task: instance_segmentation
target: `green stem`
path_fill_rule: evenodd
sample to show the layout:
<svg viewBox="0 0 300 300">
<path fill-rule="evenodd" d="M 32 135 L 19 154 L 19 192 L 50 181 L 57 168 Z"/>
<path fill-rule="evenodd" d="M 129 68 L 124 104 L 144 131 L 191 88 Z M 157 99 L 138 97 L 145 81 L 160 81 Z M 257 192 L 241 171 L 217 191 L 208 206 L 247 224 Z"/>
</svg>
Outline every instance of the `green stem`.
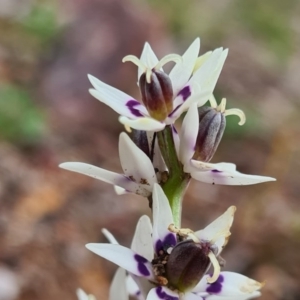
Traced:
<svg viewBox="0 0 300 300">
<path fill-rule="evenodd" d="M 173 138 L 172 127 L 167 125 L 164 130 L 157 133 L 158 142 L 162 155 L 167 166 L 169 172 L 167 181 L 161 185 L 169 201 L 173 216 L 174 220 L 176 226 L 180 227 L 181 219 L 182 203 L 182 199 L 184 195 L 190 180 L 189 174 L 184 173 L 183 169 L 183 165 L 179 161 L 177 155 L 175 146 Z"/>
</svg>

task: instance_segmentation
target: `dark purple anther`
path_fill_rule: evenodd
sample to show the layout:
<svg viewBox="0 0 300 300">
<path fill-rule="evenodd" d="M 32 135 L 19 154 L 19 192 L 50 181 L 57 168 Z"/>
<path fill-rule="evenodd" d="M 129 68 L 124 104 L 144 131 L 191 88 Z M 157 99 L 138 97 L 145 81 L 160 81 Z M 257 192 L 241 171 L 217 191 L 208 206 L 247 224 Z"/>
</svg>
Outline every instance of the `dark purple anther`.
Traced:
<svg viewBox="0 0 300 300">
<path fill-rule="evenodd" d="M 151 117 L 159 121 L 163 121 L 173 109 L 173 90 L 171 81 L 168 75 L 163 72 L 153 69 L 150 78 L 150 82 L 147 82 L 147 77 L 146 72 L 142 74 L 139 80 L 139 86 L 141 91 L 143 103 L 147 109 Z"/>
</svg>

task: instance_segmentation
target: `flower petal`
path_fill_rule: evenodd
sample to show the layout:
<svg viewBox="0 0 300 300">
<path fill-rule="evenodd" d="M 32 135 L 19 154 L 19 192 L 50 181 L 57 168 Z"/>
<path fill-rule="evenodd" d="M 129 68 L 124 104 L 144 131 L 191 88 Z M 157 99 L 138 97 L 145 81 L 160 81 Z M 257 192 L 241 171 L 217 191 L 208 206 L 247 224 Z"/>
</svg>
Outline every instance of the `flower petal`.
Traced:
<svg viewBox="0 0 300 300">
<path fill-rule="evenodd" d="M 151 118 L 143 117 L 136 119 L 131 119 L 125 116 L 121 116 L 120 118 L 119 116 L 119 122 L 126 126 L 137 130 L 154 131 L 156 132 L 159 131 L 163 130 L 165 126 L 165 124 Z"/>
<path fill-rule="evenodd" d="M 142 299 L 139 297 L 141 296 L 141 292 L 137 284 L 134 280 L 132 276 L 131 275 L 127 275 L 126 278 L 126 287 L 129 294 L 129 295 L 134 297 L 138 299 Z"/>
<path fill-rule="evenodd" d="M 153 194 L 152 199 L 153 197 L 153 202 L 152 206 L 153 210 L 153 242 L 156 253 L 163 249 L 166 250 L 170 247 L 175 246 L 176 242 L 176 235 L 168 230 L 169 225 L 174 223 L 174 222 L 170 206 L 167 198 L 161 187 L 157 184 L 154 184 Z"/>
<path fill-rule="evenodd" d="M 146 42 L 143 49 L 140 59 L 141 62 L 147 67 L 151 69 L 155 67 L 157 65 L 158 61 L 158 59 L 148 42 Z M 142 73 L 146 72 L 145 71 L 139 67 L 138 70 L 138 82 Z"/>
<path fill-rule="evenodd" d="M 183 121 L 180 133 L 180 142 L 179 155 L 179 159 L 184 165 L 188 163 L 189 163 L 195 152 L 195 148 L 199 127 L 199 119 L 197 105 L 193 104 L 189 109 Z"/>
<path fill-rule="evenodd" d="M 232 206 L 227 209 L 225 213 L 224 213 L 219 217 L 202 230 L 196 231 L 194 234 L 201 240 L 209 241 L 211 242 L 218 247 L 218 251 L 217 254 L 218 256 L 226 244 L 231 233 L 230 234 L 230 229 L 232 225 L 235 211 L 236 211 L 236 206 Z"/>
<path fill-rule="evenodd" d="M 166 121 L 167 124 L 171 124 L 174 123 L 177 118 L 184 112 L 189 109 L 189 107 L 196 102 L 198 107 L 205 104 L 208 100 L 211 94 L 211 91 L 206 89 L 207 90 L 201 91 L 203 90 L 196 91 L 195 89 L 195 85 L 191 88 L 193 88 L 191 96 L 185 101 L 181 104 L 178 105 L 168 117 Z M 176 97 L 175 101 L 178 102 Z"/>
<path fill-rule="evenodd" d="M 158 287 L 152 289 L 149 293 L 147 297 L 147 300 L 179 300 L 179 295 L 176 293 L 167 288 L 162 286 L 158 286 Z"/>
<path fill-rule="evenodd" d="M 138 194 L 143 196 L 148 197 L 151 193 L 140 185 L 134 182 L 129 178 L 123 175 L 113 172 L 91 165 L 83 163 L 77 162 L 66 162 L 68 163 L 63 163 L 59 165 L 59 167 L 67 170 L 83 174 L 102 181 L 115 185 L 119 186 L 130 192 Z"/>
<path fill-rule="evenodd" d="M 151 161 L 147 155 L 139 148 L 135 144 L 127 134 L 123 132 L 120 134 L 119 141 L 119 152 L 121 164 L 124 172 L 127 177 L 132 178 L 132 180 L 142 186 L 147 190 L 152 191 L 153 185 L 157 180 L 155 172 Z"/>
<path fill-rule="evenodd" d="M 182 61 L 178 62 L 174 67 L 169 74 L 169 76 L 172 82 L 173 90 L 174 95 L 177 95 L 179 91 L 183 88 L 188 81 L 191 75 L 195 65 L 199 51 L 200 47 L 200 40 L 198 37 L 190 46 L 183 55 L 182 57 Z"/>
<path fill-rule="evenodd" d="M 118 265 L 134 275 L 145 277 L 149 279 L 153 279 L 152 266 L 150 262 L 145 258 L 136 253 L 130 249 L 127 248 L 120 245 L 112 244 L 91 243 L 86 245 L 86 248 L 98 255 Z"/>
<path fill-rule="evenodd" d="M 243 275 L 237 273 L 224 271 L 226 272 L 221 272 L 219 277 L 216 282 L 210 284 L 207 282 L 207 278 L 209 275 L 204 276 L 198 284 L 193 290 L 193 292 L 208 292 L 209 294 L 219 296 L 219 298 L 207 297 L 207 299 L 228 299 L 244 299 L 248 299 L 256 297 L 261 294 L 257 291 L 263 287 L 264 283 L 260 283 Z"/>
<path fill-rule="evenodd" d="M 91 75 L 88 75 L 89 80 L 95 89 L 90 89 L 89 92 L 97 99 L 110 107 L 114 110 L 119 114 L 133 119 L 148 115 L 146 108 L 139 102 L 130 96 L 123 92 L 111 86 L 106 84 L 95 77 Z"/>
<path fill-rule="evenodd" d="M 127 279 L 126 272 L 124 269 L 120 268 L 118 268 L 114 276 L 110 287 L 109 296 L 109 300 L 128 300 L 129 298 L 129 294 L 127 288 L 126 281 Z"/>
<path fill-rule="evenodd" d="M 195 179 L 203 182 L 212 184 L 229 185 L 249 185 L 266 182 L 272 181 L 276 181 L 276 178 L 254 175 L 249 175 L 241 173 L 237 171 L 227 169 L 225 171 L 222 167 L 218 169 L 218 164 L 213 164 L 217 167 L 215 169 L 208 171 L 202 171 L 198 172 L 192 171 L 191 176 Z"/>
<path fill-rule="evenodd" d="M 196 71 L 192 77 L 189 82 L 190 85 L 196 84 L 200 86 L 202 90 L 208 89 L 212 92 L 215 86 L 215 84 L 219 76 L 226 58 L 228 53 L 228 50 L 223 50 L 223 48 L 219 48 L 214 50 L 211 54 L 198 70 Z"/>
<path fill-rule="evenodd" d="M 152 243 L 152 227 L 151 222 L 148 216 L 144 215 L 139 220 L 137 224 L 136 230 L 132 241 L 131 248 L 133 251 L 144 257 L 150 261 L 154 258 L 154 255 Z"/>
</svg>

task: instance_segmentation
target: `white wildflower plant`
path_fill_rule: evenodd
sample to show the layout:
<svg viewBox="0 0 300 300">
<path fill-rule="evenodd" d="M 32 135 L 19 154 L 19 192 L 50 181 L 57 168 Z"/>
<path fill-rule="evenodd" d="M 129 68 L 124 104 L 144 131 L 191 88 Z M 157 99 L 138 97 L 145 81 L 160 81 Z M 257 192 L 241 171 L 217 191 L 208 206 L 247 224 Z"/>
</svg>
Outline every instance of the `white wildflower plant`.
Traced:
<svg viewBox="0 0 300 300">
<path fill-rule="evenodd" d="M 213 95 L 215 86 L 228 53 L 227 49 L 219 48 L 199 56 L 200 40 L 197 38 L 182 56 L 175 54 L 167 55 L 159 60 L 148 43 L 146 43 L 140 58 L 130 55 L 124 57 L 123 62 L 130 61 L 138 67 L 138 84 L 141 94 L 140 101 L 116 89 L 89 75 L 93 88 L 89 91 L 93 96 L 113 109 L 120 115 L 119 120 L 129 132 L 133 131 L 132 138 L 126 133 L 121 133 L 119 137 L 119 155 L 123 172 L 121 174 L 88 164 L 79 162 L 62 163 L 59 167 L 95 178 L 113 185 L 117 194 L 135 193 L 148 199 L 152 213 L 152 220 L 147 216 L 143 216 L 139 219 L 130 249 L 119 244 L 107 228 L 102 231 L 110 243 L 94 243 L 85 245 L 89 250 L 119 266 L 112 281 L 109 293 L 109 300 L 126 300 L 130 297 L 140 300 L 175 300 L 179 299 L 196 300 L 244 300 L 260 297 L 260 290 L 264 284 L 237 273 L 222 270 L 224 260 L 219 256 L 228 241 L 236 207 L 232 205 L 218 218 L 202 230 L 195 231 L 181 227 L 181 214 L 184 195 L 192 178 L 199 181 L 213 185 L 249 185 L 276 180 L 271 177 L 244 174 L 237 171 L 234 163 L 211 163 L 212 159 L 222 138 L 226 125 L 226 116 L 236 115 L 240 118 L 238 125 L 243 125 L 247 119 L 241 109 L 226 109 L 226 99 L 222 99 L 219 105 Z M 77 290 L 78 300 L 93 300 L 93 296 L 85 294 L 82 290 Z M 181 128 L 177 131 L 175 121 L 187 110 Z M 170 61 L 176 62 L 169 74 L 164 72 L 163 66 Z"/>
<path fill-rule="evenodd" d="M 155 183 L 153 195 L 153 229 L 148 216 L 142 216 L 138 222 L 135 234 L 130 249 L 117 244 L 114 238 L 107 230 L 103 231 L 112 244 L 86 244 L 87 248 L 98 255 L 111 261 L 128 271 L 131 279 L 130 288 L 127 286 L 127 295 L 134 296 L 138 299 L 200 299 L 225 299 L 229 297 L 233 299 L 250 299 L 260 295 L 259 289 L 264 285 L 237 273 L 229 272 L 221 272 L 218 258 L 228 240 L 235 210 L 234 206 L 230 207 L 226 212 L 202 230 L 193 232 L 189 229 L 177 229 L 174 225 L 174 221 L 168 200 L 160 186 Z M 211 263 L 213 270 L 213 275 L 205 274 Z M 145 279 L 149 282 L 141 281 L 140 278 Z M 124 275 L 123 280 L 128 280 Z M 136 279 L 136 285 L 132 280 Z M 200 255 L 200 259 L 195 258 Z M 189 264 L 193 261 L 194 265 Z"/>
</svg>

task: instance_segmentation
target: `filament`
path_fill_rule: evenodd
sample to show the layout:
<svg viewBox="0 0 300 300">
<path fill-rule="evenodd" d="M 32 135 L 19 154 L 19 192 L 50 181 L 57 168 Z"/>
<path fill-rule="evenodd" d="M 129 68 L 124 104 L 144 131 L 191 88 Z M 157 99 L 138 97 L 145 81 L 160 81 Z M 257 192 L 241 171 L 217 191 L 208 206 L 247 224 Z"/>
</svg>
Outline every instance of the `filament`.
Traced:
<svg viewBox="0 0 300 300">
<path fill-rule="evenodd" d="M 211 250 L 208 255 L 209 258 L 212 264 L 213 268 L 213 275 L 211 277 L 207 277 L 207 282 L 210 283 L 210 284 L 216 282 L 220 274 L 221 270 L 221 268 L 217 259 L 215 255 Z"/>
</svg>

